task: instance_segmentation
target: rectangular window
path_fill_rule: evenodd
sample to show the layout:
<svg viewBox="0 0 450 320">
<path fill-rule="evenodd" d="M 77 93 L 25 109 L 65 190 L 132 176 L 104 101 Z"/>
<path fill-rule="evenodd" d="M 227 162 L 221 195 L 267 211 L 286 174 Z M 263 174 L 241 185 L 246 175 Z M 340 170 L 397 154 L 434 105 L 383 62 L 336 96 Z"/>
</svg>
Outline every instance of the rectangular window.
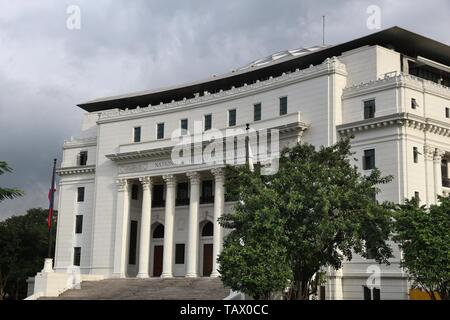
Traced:
<svg viewBox="0 0 450 320">
<path fill-rule="evenodd" d="M 132 184 L 131 191 L 131 199 L 134 200 L 138 200 L 139 188 L 140 187 L 136 184 Z"/>
<path fill-rule="evenodd" d="M 210 130 L 212 127 L 212 114 L 208 114 L 204 116 L 204 131 Z"/>
<path fill-rule="evenodd" d="M 231 127 L 236 125 L 236 109 L 233 109 L 228 111 L 228 126 L 230 126 Z"/>
<path fill-rule="evenodd" d="M 413 159 L 414 163 L 418 163 L 418 153 L 419 155 L 418 149 L 417 147 L 413 147 Z"/>
<path fill-rule="evenodd" d="M 287 97 L 282 97 L 279 99 L 280 115 L 284 115 L 287 114 L 288 110 L 287 107 L 288 109 L 287 101 Z"/>
<path fill-rule="evenodd" d="M 371 300 L 371 291 L 367 286 L 363 286 L 363 296 L 364 300 Z"/>
<path fill-rule="evenodd" d="M 78 187 L 77 190 L 77 202 L 84 202 L 85 188 L 83 187 Z"/>
<path fill-rule="evenodd" d="M 381 298 L 380 289 L 378 288 L 373 288 L 373 300 L 381 300 Z"/>
<path fill-rule="evenodd" d="M 417 102 L 415 98 L 412 98 L 411 101 L 411 107 L 412 109 L 416 109 L 418 106 Z"/>
<path fill-rule="evenodd" d="M 188 119 L 181 119 L 180 122 L 181 135 L 185 135 L 187 134 L 188 126 Z"/>
<path fill-rule="evenodd" d="M 138 222 L 134 220 L 131 220 L 130 227 L 130 233 L 129 252 L 129 259 L 128 263 L 132 265 L 136 265 L 136 259 L 137 239 Z"/>
<path fill-rule="evenodd" d="M 185 244 L 176 244 L 175 253 L 175 264 L 184 264 L 185 262 Z"/>
<path fill-rule="evenodd" d="M 368 119 L 376 117 L 375 116 L 376 107 L 375 104 L 375 99 L 371 99 L 371 100 L 364 101 L 364 119 Z"/>
<path fill-rule="evenodd" d="M 80 266 L 81 258 L 81 247 L 74 247 L 74 251 L 73 264 L 75 266 Z"/>
<path fill-rule="evenodd" d="M 135 142 L 140 142 L 141 140 L 141 127 L 134 127 L 134 131 L 133 140 Z"/>
<path fill-rule="evenodd" d="M 414 197 L 419 203 L 420 201 L 420 197 L 419 192 L 415 191 L 417 192 L 414 192 Z"/>
<path fill-rule="evenodd" d="M 153 188 L 153 192 L 152 207 L 164 207 L 164 197 L 163 199 L 164 193 L 164 185 L 154 185 Z"/>
<path fill-rule="evenodd" d="M 261 119 L 261 103 L 256 103 L 258 104 L 254 104 L 254 121 L 260 121 Z"/>
<path fill-rule="evenodd" d="M 188 187 L 188 183 L 186 182 L 182 182 L 184 183 L 178 183 L 177 188 L 177 194 L 176 205 L 187 205 L 189 204 Z"/>
<path fill-rule="evenodd" d="M 164 123 L 158 123 L 157 126 L 157 139 L 164 139 Z"/>
<path fill-rule="evenodd" d="M 450 108 L 446 107 L 445 110 L 445 114 L 446 118 L 450 118 Z"/>
<path fill-rule="evenodd" d="M 212 203 L 214 202 L 213 193 L 213 181 L 211 180 L 204 180 L 206 181 L 202 181 L 202 192 L 201 196 L 200 203 Z"/>
<path fill-rule="evenodd" d="M 442 187 L 450 188 L 450 182 L 448 166 L 448 160 L 444 159 L 442 159 L 441 164 Z"/>
<path fill-rule="evenodd" d="M 363 163 L 363 170 L 370 170 L 375 168 L 375 149 L 370 149 L 368 150 L 364 150 Z"/>
<path fill-rule="evenodd" d="M 326 300 L 326 287 L 322 285 L 321 287 L 320 285 L 320 300 Z"/>
<path fill-rule="evenodd" d="M 85 166 L 87 163 L 88 152 L 86 151 L 81 151 L 79 154 L 79 165 L 81 166 Z"/>
<path fill-rule="evenodd" d="M 80 234 L 82 233 L 83 223 L 83 215 L 76 215 L 76 223 L 75 232 L 76 234 Z"/>
</svg>

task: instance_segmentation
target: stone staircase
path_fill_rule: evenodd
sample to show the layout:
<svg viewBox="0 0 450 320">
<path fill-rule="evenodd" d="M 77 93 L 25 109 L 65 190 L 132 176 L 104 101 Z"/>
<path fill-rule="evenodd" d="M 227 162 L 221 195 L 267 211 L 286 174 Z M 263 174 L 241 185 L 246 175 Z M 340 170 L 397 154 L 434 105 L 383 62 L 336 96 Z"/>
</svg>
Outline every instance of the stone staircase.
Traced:
<svg viewBox="0 0 450 320">
<path fill-rule="evenodd" d="M 42 298 L 39 300 L 189 300 L 220 300 L 229 295 L 230 290 L 225 288 L 219 278 L 179 278 L 163 279 L 157 278 L 143 279 L 129 278 L 127 279 L 109 279 L 98 281 L 86 281 L 81 283 L 81 288 L 68 290 L 55 298 Z"/>
</svg>

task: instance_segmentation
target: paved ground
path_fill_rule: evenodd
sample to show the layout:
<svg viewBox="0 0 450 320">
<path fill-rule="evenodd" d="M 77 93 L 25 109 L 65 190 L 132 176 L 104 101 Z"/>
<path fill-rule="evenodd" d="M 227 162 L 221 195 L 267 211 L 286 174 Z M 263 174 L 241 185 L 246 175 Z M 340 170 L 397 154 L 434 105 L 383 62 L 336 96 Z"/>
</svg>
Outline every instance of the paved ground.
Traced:
<svg viewBox="0 0 450 320">
<path fill-rule="evenodd" d="M 186 299 L 201 300 L 221 300 L 229 294 L 230 290 L 223 287 L 220 279 L 202 278 L 189 279 L 185 278 L 162 279 L 158 278 L 150 279 L 110 279 L 99 281 L 87 281 L 81 283 L 81 289 L 73 289 L 65 292 L 56 298 L 42 298 L 40 299 L 75 300 L 167 300 L 182 300 Z"/>
</svg>

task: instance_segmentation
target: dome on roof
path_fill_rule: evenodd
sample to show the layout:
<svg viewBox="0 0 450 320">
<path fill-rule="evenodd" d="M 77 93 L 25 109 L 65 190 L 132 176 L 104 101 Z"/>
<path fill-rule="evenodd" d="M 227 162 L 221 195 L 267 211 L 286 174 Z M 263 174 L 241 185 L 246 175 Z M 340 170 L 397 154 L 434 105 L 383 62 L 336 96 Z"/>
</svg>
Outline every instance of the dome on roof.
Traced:
<svg viewBox="0 0 450 320">
<path fill-rule="evenodd" d="M 301 48 L 289 50 L 281 51 L 273 54 L 264 58 L 256 60 L 242 67 L 237 69 L 239 71 L 244 70 L 249 68 L 263 66 L 288 57 L 296 57 L 304 55 L 329 47 L 328 45 L 324 45 L 320 46 L 315 46 L 307 48 Z"/>
</svg>

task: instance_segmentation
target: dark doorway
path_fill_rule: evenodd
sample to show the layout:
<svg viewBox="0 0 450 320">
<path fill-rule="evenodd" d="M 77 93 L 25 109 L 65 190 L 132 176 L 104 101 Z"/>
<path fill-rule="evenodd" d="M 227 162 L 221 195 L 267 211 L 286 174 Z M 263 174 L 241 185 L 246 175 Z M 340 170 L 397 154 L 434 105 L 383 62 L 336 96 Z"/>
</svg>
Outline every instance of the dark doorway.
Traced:
<svg viewBox="0 0 450 320">
<path fill-rule="evenodd" d="M 156 245 L 154 248 L 154 256 L 153 271 L 153 275 L 154 277 L 158 277 L 161 276 L 163 263 L 163 246 L 161 245 Z"/>
<path fill-rule="evenodd" d="M 203 276 L 210 276 L 212 272 L 213 256 L 213 245 L 211 244 L 204 244 L 203 251 Z"/>
</svg>

